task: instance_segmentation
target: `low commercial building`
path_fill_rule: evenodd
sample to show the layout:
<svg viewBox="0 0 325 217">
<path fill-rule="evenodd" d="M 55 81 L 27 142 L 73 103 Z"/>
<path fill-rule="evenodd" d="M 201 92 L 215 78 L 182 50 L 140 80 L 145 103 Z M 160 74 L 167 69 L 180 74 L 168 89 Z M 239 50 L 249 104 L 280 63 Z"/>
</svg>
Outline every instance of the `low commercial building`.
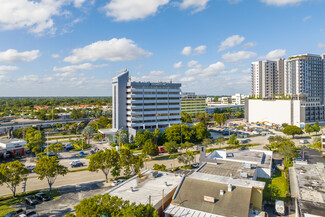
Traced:
<svg viewBox="0 0 325 217">
<path fill-rule="evenodd" d="M 159 215 L 162 215 L 162 211 L 169 205 L 171 201 L 175 191 L 182 179 L 182 177 L 178 175 L 172 173 L 151 171 L 152 170 L 148 170 L 142 173 L 143 177 L 139 178 L 136 176 L 122 183 L 106 192 L 113 196 L 117 196 L 132 203 L 141 204 L 150 204 L 158 211 Z"/>
<path fill-rule="evenodd" d="M 244 105 L 227 104 L 219 104 L 215 103 L 211 103 L 207 105 L 206 110 L 206 111 L 208 114 L 212 114 L 216 113 L 216 109 L 228 109 L 228 108 L 237 110 L 238 109 L 244 109 Z"/>
<path fill-rule="evenodd" d="M 313 98 L 299 98 L 301 99 L 279 100 L 281 99 L 275 100 L 247 99 L 245 105 L 245 120 L 250 123 L 259 122 L 266 122 L 282 125 L 280 124 L 286 123 L 290 125 L 295 125 L 299 127 L 304 128 L 306 123 L 313 124 L 317 121 L 321 124 L 325 124 L 325 106 L 320 104 L 320 100 Z"/>
<path fill-rule="evenodd" d="M 185 112 L 193 116 L 198 113 L 201 112 L 205 112 L 206 104 L 205 100 L 206 96 L 204 95 L 196 95 L 195 93 L 189 92 L 182 92 L 181 105 L 181 111 L 184 112 Z"/>
<path fill-rule="evenodd" d="M 228 170 L 228 173 L 235 177 L 236 175 L 239 179 L 239 176 L 243 178 L 245 176 L 252 177 L 253 180 L 256 180 L 257 177 L 262 178 L 271 178 L 272 174 L 272 160 L 273 152 L 271 151 L 254 150 L 250 149 L 241 151 L 233 152 L 227 152 L 225 149 L 221 150 L 216 150 L 207 156 L 206 155 L 206 147 L 202 146 L 200 150 L 200 165 L 206 162 L 215 164 L 219 167 L 224 167 L 226 168 L 220 168 L 221 171 Z M 244 171 L 245 168 L 250 170 L 251 172 Z M 254 173 L 252 173 L 252 168 L 254 168 Z"/>
<path fill-rule="evenodd" d="M 27 142 L 23 140 L 11 139 L 0 139 L 0 154 L 10 154 L 13 156 L 23 156 L 24 154 L 24 147 L 27 143 Z"/>
<path fill-rule="evenodd" d="M 265 186 L 265 182 L 256 181 L 249 178 L 236 178 L 227 174 L 232 170 L 229 162 L 229 164 L 222 168 L 215 164 L 204 163 L 196 172 L 187 177 L 184 177 L 176 191 L 170 204 L 164 212 L 166 217 L 176 217 L 207 216 L 211 217 L 232 216 L 242 217 L 255 216 L 263 216 L 262 208 L 263 190 Z"/>
<path fill-rule="evenodd" d="M 300 163 L 300 164 L 296 163 L 291 167 L 289 169 L 290 193 L 295 205 L 296 217 L 321 217 L 325 216 L 325 169 L 323 163 L 312 164 Z"/>
</svg>

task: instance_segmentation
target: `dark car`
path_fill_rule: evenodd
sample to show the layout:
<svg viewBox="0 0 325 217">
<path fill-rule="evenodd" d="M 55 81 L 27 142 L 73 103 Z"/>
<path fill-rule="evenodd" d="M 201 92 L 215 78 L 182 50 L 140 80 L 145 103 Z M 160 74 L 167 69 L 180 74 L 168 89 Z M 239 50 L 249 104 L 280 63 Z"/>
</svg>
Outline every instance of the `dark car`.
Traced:
<svg viewBox="0 0 325 217">
<path fill-rule="evenodd" d="M 47 154 L 49 155 L 47 156 L 51 157 L 56 156 L 56 153 L 52 152 L 51 152 Z"/>
<path fill-rule="evenodd" d="M 44 193 L 38 193 L 34 196 L 39 200 L 42 201 L 49 201 L 50 199 L 50 197 Z"/>
<path fill-rule="evenodd" d="M 70 163 L 71 167 L 79 167 L 84 165 L 82 162 L 78 161 L 73 161 L 71 162 Z"/>
<path fill-rule="evenodd" d="M 66 146 L 65 149 L 66 151 L 70 151 L 76 148 L 73 146 Z"/>
<path fill-rule="evenodd" d="M 25 197 L 24 200 L 27 205 L 34 205 L 38 204 L 38 203 L 37 199 L 33 196 L 27 196 L 29 197 Z"/>
<path fill-rule="evenodd" d="M 39 215 L 34 211 L 29 211 L 31 212 L 27 212 L 26 215 L 28 217 L 36 217 Z"/>
<path fill-rule="evenodd" d="M 21 214 L 25 214 L 25 211 L 22 209 L 20 209 L 16 211 L 13 211 L 5 215 L 5 217 L 15 217 Z"/>
</svg>

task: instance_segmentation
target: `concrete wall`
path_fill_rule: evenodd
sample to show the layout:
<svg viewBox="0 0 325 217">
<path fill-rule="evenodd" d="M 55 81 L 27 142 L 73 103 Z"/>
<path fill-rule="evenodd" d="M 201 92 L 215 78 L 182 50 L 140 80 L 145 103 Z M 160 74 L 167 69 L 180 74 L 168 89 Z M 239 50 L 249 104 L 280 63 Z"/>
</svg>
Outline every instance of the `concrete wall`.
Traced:
<svg viewBox="0 0 325 217">
<path fill-rule="evenodd" d="M 254 210 L 258 210 L 262 211 L 262 207 L 263 195 L 263 189 L 253 188 L 252 187 L 251 201 L 249 201 L 253 204 L 253 208 Z"/>
<path fill-rule="evenodd" d="M 251 123 L 252 122 L 260 122 L 267 121 L 271 123 L 280 124 L 286 123 L 291 124 L 293 124 L 292 115 L 292 107 L 291 100 L 254 100 L 250 99 L 252 100 L 248 100 L 248 107 L 247 115 L 248 113 L 247 121 Z M 295 122 L 301 121 L 300 120 L 300 113 L 299 111 L 299 118 L 298 116 L 298 112 L 295 116 L 294 114 Z M 294 102 L 295 107 L 294 108 L 298 105 Z M 300 108 L 299 106 L 299 110 L 300 112 Z"/>
</svg>

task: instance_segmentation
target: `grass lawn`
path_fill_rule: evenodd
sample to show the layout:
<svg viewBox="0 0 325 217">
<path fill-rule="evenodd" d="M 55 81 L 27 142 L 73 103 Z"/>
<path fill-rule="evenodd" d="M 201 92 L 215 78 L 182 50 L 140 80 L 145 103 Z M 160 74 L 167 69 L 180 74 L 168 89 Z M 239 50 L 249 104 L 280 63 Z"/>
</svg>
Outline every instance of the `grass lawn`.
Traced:
<svg viewBox="0 0 325 217">
<path fill-rule="evenodd" d="M 268 201 L 272 201 L 272 192 L 271 185 L 272 185 L 276 186 L 279 190 L 279 192 L 277 196 L 276 195 L 276 199 L 287 201 L 289 200 L 289 196 L 288 198 L 289 192 L 289 183 L 288 179 L 285 178 L 284 173 L 278 170 L 277 169 L 272 179 L 273 180 L 269 179 L 258 178 L 257 180 L 259 181 L 263 181 L 266 183 L 263 194 L 264 200 Z"/>
<path fill-rule="evenodd" d="M 17 194 L 15 198 L 12 198 L 12 196 L 8 197 L 0 198 L 0 217 L 5 215 L 12 211 L 13 211 L 17 210 L 11 207 L 23 201 L 24 197 L 28 196 L 29 195 L 33 195 L 41 191 L 32 191 L 27 193 Z M 60 193 L 58 189 L 53 189 L 51 193 L 48 191 L 42 191 L 43 192 L 52 198 L 53 198 L 53 200 L 57 199 L 60 197 Z"/>
</svg>

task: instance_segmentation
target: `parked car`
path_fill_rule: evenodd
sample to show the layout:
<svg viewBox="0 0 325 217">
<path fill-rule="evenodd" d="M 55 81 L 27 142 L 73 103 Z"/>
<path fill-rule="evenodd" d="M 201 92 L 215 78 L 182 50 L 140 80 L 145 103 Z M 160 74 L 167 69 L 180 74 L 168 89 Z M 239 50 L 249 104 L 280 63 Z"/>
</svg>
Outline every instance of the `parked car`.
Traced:
<svg viewBox="0 0 325 217">
<path fill-rule="evenodd" d="M 97 153 L 93 150 L 91 150 L 90 153 L 91 155 Z"/>
<path fill-rule="evenodd" d="M 86 154 L 82 151 L 78 154 L 81 156 L 85 156 Z"/>
<path fill-rule="evenodd" d="M 5 215 L 4 217 L 15 217 L 19 215 L 27 213 L 26 212 L 26 211 L 22 209 L 20 209 L 16 211 L 13 211 Z"/>
<path fill-rule="evenodd" d="M 114 180 L 111 185 L 114 186 L 116 186 L 125 181 L 125 179 L 117 179 L 119 180 Z"/>
<path fill-rule="evenodd" d="M 308 140 L 300 140 L 300 143 L 303 144 L 308 144 L 309 143 Z"/>
<path fill-rule="evenodd" d="M 198 162 L 196 162 L 192 164 L 191 167 L 194 168 L 198 168 L 200 166 Z"/>
<path fill-rule="evenodd" d="M 26 214 L 22 214 L 17 217 L 36 217 L 39 215 L 34 211 L 30 211 L 32 212 L 27 212 Z"/>
<path fill-rule="evenodd" d="M 24 167 L 29 170 L 30 173 L 32 173 L 35 168 L 35 166 L 33 165 L 29 165 Z"/>
<path fill-rule="evenodd" d="M 36 199 L 40 200 L 41 201 L 49 201 L 50 199 L 50 197 L 44 193 L 40 192 L 42 193 L 38 193 L 35 195 Z"/>
<path fill-rule="evenodd" d="M 65 148 L 66 151 L 70 151 L 74 149 L 75 149 L 75 147 L 71 145 L 66 145 Z"/>
<path fill-rule="evenodd" d="M 38 203 L 37 199 L 33 196 L 29 196 L 24 198 L 24 202 L 28 205 L 34 205 L 38 204 Z"/>
<path fill-rule="evenodd" d="M 70 163 L 70 164 L 72 168 L 77 167 L 83 166 L 84 164 L 82 162 L 78 161 L 73 161 L 71 162 Z"/>
<path fill-rule="evenodd" d="M 51 152 L 47 154 L 49 155 L 47 156 L 51 157 L 56 156 L 56 153 L 52 152 Z"/>
</svg>

